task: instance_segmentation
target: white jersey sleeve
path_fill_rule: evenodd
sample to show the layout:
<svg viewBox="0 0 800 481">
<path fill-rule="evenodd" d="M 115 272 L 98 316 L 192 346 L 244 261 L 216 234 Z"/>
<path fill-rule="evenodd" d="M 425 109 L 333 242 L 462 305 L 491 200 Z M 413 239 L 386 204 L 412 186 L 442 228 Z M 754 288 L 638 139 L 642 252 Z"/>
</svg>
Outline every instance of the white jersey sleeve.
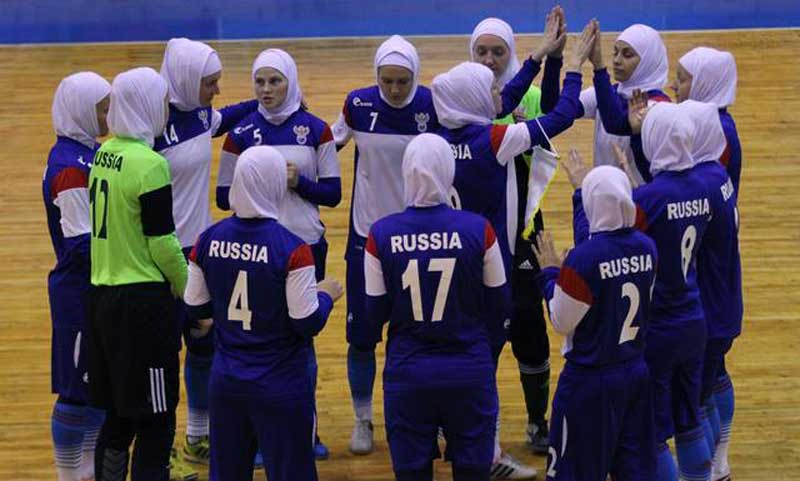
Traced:
<svg viewBox="0 0 800 481">
<path fill-rule="evenodd" d="M 340 164 L 336 149 L 336 144 L 333 135 L 329 126 L 325 124 L 325 130 L 323 134 L 319 145 L 317 148 L 317 166 L 318 178 L 331 178 L 340 177 Z"/>
<path fill-rule="evenodd" d="M 580 101 L 583 107 L 584 111 L 583 118 L 595 119 L 597 111 L 597 101 L 595 89 L 593 86 L 584 90 L 580 94 Z"/>
<path fill-rule="evenodd" d="M 332 130 L 334 139 L 336 145 L 342 146 L 346 145 L 353 136 L 353 132 L 352 128 L 348 125 L 345 117 L 343 113 L 340 113 L 337 122 L 333 126 Z"/>
<path fill-rule="evenodd" d="M 523 153 L 531 148 L 531 139 L 529 130 L 525 123 L 519 123 L 508 125 L 497 125 L 492 127 L 491 136 L 491 141 L 497 160 L 501 165 L 505 165 L 513 161 L 514 157 Z"/>
</svg>

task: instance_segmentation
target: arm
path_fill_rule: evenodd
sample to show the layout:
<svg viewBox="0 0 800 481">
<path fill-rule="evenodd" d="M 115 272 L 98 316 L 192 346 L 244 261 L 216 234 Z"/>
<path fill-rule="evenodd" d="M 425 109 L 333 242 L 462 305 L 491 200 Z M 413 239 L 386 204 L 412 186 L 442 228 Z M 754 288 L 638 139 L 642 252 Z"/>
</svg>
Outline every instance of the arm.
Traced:
<svg viewBox="0 0 800 481">
<path fill-rule="evenodd" d="M 231 134 L 227 136 L 220 155 L 219 168 L 217 179 L 216 196 L 216 204 L 218 208 L 225 211 L 230 210 L 229 197 L 229 191 L 233 180 L 233 176 L 237 160 L 241 152 L 241 148 Z"/>
<path fill-rule="evenodd" d="M 611 84 L 607 69 L 603 68 L 594 71 L 594 85 L 597 98 L 597 104 L 604 129 L 609 133 L 615 135 L 628 136 L 632 135 L 631 127 L 628 121 L 628 107 L 626 102 L 619 96 Z"/>
<path fill-rule="evenodd" d="M 187 308 L 187 315 L 190 321 L 195 322 L 205 319 L 209 319 L 213 317 L 213 305 L 202 268 L 197 263 L 196 252 L 197 246 L 191 251 L 188 269 L 188 277 L 183 297 Z"/>
<path fill-rule="evenodd" d="M 341 150 L 349 141 L 353 135 L 348 107 L 350 100 L 349 94 L 345 101 L 342 111 L 332 129 L 334 139 L 337 151 Z"/>
<path fill-rule="evenodd" d="M 542 90 L 541 105 L 542 111 L 546 114 L 553 110 L 558 101 L 560 90 L 560 74 L 563 63 L 562 57 L 556 57 L 548 56 L 545 63 L 544 73 L 542 81 Z"/>
<path fill-rule="evenodd" d="M 256 110 L 258 106 L 258 100 L 250 100 L 224 107 L 217 112 L 221 115 L 219 126 L 213 132 L 213 136 L 216 137 L 225 134 L 237 124 L 245 117 Z"/>
<path fill-rule="evenodd" d="M 576 246 L 582 243 L 588 239 L 590 234 L 589 223 L 584 211 L 582 201 L 582 190 L 579 188 L 574 191 L 572 198 L 573 210 L 573 239 Z"/>
<path fill-rule="evenodd" d="M 649 170 L 650 168 L 650 163 L 644 154 L 641 134 L 635 134 L 630 137 L 630 146 L 634 156 L 636 167 L 644 182 L 648 183 L 653 180 Z"/>
<path fill-rule="evenodd" d="M 187 279 L 187 264 L 180 245 L 176 235 L 172 213 L 172 195 L 171 186 L 168 182 L 166 185 L 144 193 L 139 196 L 142 226 L 150 255 L 156 265 L 169 282 L 174 293 L 179 296 L 184 293 Z"/>
<path fill-rule="evenodd" d="M 293 188 L 300 196 L 312 203 L 329 207 L 334 207 L 340 203 L 342 194 L 341 190 L 340 169 L 334 138 L 330 128 L 326 124 L 320 139 L 320 144 L 317 148 L 317 162 L 318 180 L 315 181 L 300 175 L 297 178 L 297 185 Z"/>
<path fill-rule="evenodd" d="M 310 247 L 306 244 L 302 244 L 292 252 L 289 259 L 286 283 L 286 299 L 291 328 L 301 337 L 308 338 L 315 336 L 322 330 L 326 323 L 333 306 L 333 299 L 326 293 L 317 291 L 314 261 Z"/>
<path fill-rule="evenodd" d="M 88 273 L 90 264 L 90 245 L 91 231 L 89 211 L 88 175 L 77 167 L 71 167 L 62 170 L 53 180 L 50 193 L 53 204 L 59 208 L 61 216 L 60 221 L 60 226 L 69 258 L 69 263 L 75 266 L 83 267 Z"/>
<path fill-rule="evenodd" d="M 503 108 L 496 118 L 501 119 L 515 110 L 530 87 L 531 83 L 539 72 L 541 67 L 541 62 L 528 57 L 524 62 L 514 78 L 505 85 L 501 92 Z"/>
<path fill-rule="evenodd" d="M 363 350 L 372 349 L 381 339 L 382 325 L 388 321 L 392 307 L 385 284 L 382 267 L 376 243 L 372 233 L 370 233 L 365 246 L 364 263 L 365 285 L 366 298 L 364 319 L 355 318 L 352 322 L 357 323 L 351 326 L 351 343 Z"/>
<path fill-rule="evenodd" d="M 502 257 L 495 233 L 489 222 L 487 220 L 484 235 L 483 281 L 484 289 L 484 296 L 486 303 L 486 321 L 493 358 L 497 357 L 501 351 L 507 339 L 507 335 L 505 327 L 505 321 L 510 318 L 512 305 L 510 285 L 507 281 Z"/>
<path fill-rule="evenodd" d="M 553 328 L 562 335 L 568 335 L 572 333 L 589 310 L 593 302 L 593 296 L 588 285 L 578 272 L 569 265 L 569 255 L 562 268 L 554 267 L 546 267 L 536 277 L 544 296 Z"/>
</svg>

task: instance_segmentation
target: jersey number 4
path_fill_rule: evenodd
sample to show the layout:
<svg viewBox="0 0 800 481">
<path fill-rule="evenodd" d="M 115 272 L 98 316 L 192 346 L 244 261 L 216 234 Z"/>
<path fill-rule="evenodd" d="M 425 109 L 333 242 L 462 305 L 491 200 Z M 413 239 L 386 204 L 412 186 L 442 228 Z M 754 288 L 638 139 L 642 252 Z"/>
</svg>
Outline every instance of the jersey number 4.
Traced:
<svg viewBox="0 0 800 481">
<path fill-rule="evenodd" d="M 438 322 L 442 320 L 456 262 L 456 258 L 436 258 L 430 260 L 428 266 L 428 272 L 440 272 L 441 274 L 437 290 L 432 314 L 431 318 L 431 322 Z M 411 259 L 408 264 L 402 276 L 402 285 L 404 290 L 409 288 L 410 292 L 414 320 L 420 322 L 424 321 L 422 303 L 422 294 L 420 285 L 419 268 L 417 259 Z"/>
<path fill-rule="evenodd" d="M 248 297 L 248 273 L 244 270 L 239 270 L 237 277 L 231 296 L 229 303 L 227 316 L 229 321 L 242 322 L 242 329 L 246 331 L 251 331 L 252 312 L 249 308 Z"/>
</svg>

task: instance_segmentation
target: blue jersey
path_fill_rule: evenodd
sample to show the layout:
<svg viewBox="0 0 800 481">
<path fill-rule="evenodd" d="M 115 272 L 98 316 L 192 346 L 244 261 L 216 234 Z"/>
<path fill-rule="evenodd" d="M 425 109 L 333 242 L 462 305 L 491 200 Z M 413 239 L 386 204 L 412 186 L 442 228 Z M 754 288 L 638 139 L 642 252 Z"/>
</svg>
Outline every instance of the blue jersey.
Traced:
<svg viewBox="0 0 800 481">
<path fill-rule="evenodd" d="M 378 85 L 352 91 L 348 94 L 339 119 L 333 127 L 333 132 L 337 146 L 344 146 L 352 137 L 355 142 L 354 176 L 350 219 L 351 233 L 365 239 L 373 223 L 382 217 L 402 211 L 405 207 L 403 199 L 402 157 L 407 144 L 420 133 L 435 132 L 439 127 L 430 91 L 427 87 L 419 86 L 412 101 L 403 108 L 394 108 L 381 98 Z M 350 237 L 348 250 L 352 248 L 355 240 Z"/>
<path fill-rule="evenodd" d="M 309 358 L 312 348 L 311 338 L 322 328 L 332 305 L 331 299 L 325 293 L 317 296 L 315 286 L 312 293 L 319 299 L 307 299 L 308 286 L 314 286 L 314 260 L 309 246 L 273 219 L 242 219 L 234 216 L 213 225 L 201 235 L 190 256 L 190 261 L 202 270 L 207 291 L 206 315 L 189 314 L 196 319 L 212 313 L 215 325 L 215 349 L 212 369 L 214 373 L 253 383 L 276 397 L 312 392 Z M 187 288 L 186 302 L 197 297 Z"/>
<path fill-rule="evenodd" d="M 728 175 L 724 167 L 717 162 L 703 162 L 692 169 L 693 174 L 708 190 L 713 216 L 700 246 L 697 261 L 697 278 L 708 328 L 709 338 L 734 338 L 740 334 L 743 311 L 741 268 L 738 237 L 737 195 L 732 180 Z"/>
<path fill-rule="evenodd" d="M 703 321 L 704 315 L 697 280 L 696 257 L 712 215 L 711 204 L 705 185 L 698 180 L 691 169 L 679 172 L 663 172 L 654 177 L 653 181 L 634 190 L 633 198 L 637 206 L 637 227 L 655 241 L 659 255 L 658 272 L 653 297 L 652 324 L 654 328 L 664 328 L 676 323 Z"/>
<path fill-rule="evenodd" d="M 719 161 L 726 167 L 727 172 L 730 177 L 736 192 L 740 192 L 740 179 L 742 164 L 742 152 L 737 130 L 734 120 L 726 109 L 719 109 L 720 119 L 727 142 L 726 149 Z"/>
<path fill-rule="evenodd" d="M 382 321 L 389 320 L 387 353 L 384 380 L 386 389 L 401 389 L 405 386 L 463 386 L 493 380 L 494 368 L 491 352 L 492 343 L 502 331 L 508 305 L 495 305 L 488 290 L 506 287 L 505 272 L 494 232 L 487 220 L 472 213 L 456 211 L 444 205 L 427 208 L 411 208 L 380 220 L 373 225 L 366 244 L 365 274 L 369 325 L 352 329 L 353 335 L 366 336 L 371 343 L 379 336 Z"/>
<path fill-rule="evenodd" d="M 649 322 L 651 295 L 656 275 L 658 259 L 655 243 L 644 234 L 629 228 L 606 232 L 595 233 L 570 251 L 561 268 L 550 267 L 543 270 L 538 279 L 546 298 L 551 320 L 556 330 L 567 335 L 562 351 L 569 365 L 594 368 L 614 366 L 633 360 L 641 361 Z"/>
</svg>

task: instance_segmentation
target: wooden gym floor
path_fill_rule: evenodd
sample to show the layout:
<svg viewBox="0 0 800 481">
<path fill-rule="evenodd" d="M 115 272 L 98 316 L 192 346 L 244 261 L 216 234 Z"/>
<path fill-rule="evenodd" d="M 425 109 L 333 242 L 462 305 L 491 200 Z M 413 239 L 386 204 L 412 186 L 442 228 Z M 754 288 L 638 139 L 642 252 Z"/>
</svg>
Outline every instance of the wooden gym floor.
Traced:
<svg viewBox="0 0 800 481">
<path fill-rule="evenodd" d="M 740 71 L 737 101 L 731 110 L 738 124 L 744 153 L 740 206 L 745 304 L 744 333 L 735 344 L 728 363 L 735 385 L 737 402 L 730 459 L 736 481 L 797 480 L 800 476 L 800 299 L 797 286 L 800 281 L 800 220 L 800 177 L 798 119 L 800 108 L 800 30 L 766 30 L 760 31 L 665 33 L 673 71 L 677 58 L 694 46 L 709 45 L 733 51 Z M 116 73 L 135 66 L 160 67 L 164 44 L 110 44 L 100 45 L 0 47 L 0 83 L 8 95 L 0 107 L 0 133 L 4 146 L 0 161 L 0 171 L 9 177 L 0 191 L 0 437 L 0 480 L 54 480 L 49 418 L 54 397 L 50 392 L 50 325 L 46 289 L 46 274 L 54 263 L 41 200 L 41 176 L 53 138 L 50 117 L 51 97 L 60 79 L 74 71 L 93 70 L 111 80 Z M 214 103 L 219 106 L 251 97 L 250 64 L 260 50 L 269 46 L 285 48 L 297 59 L 302 89 L 312 111 L 331 123 L 336 121 L 347 91 L 373 83 L 372 58 L 379 39 L 234 42 L 216 44 L 225 67 L 221 96 Z M 320 434 L 331 450 L 331 459 L 318 463 L 321 480 L 393 480 L 383 426 L 380 377 L 375 389 L 376 453 L 366 457 L 354 457 L 346 451 L 353 419 L 345 365 L 344 304 L 337 305 L 326 329 L 316 341 L 320 366 L 318 399 Z M 524 445 L 525 410 L 515 361 L 508 346 L 501 361 L 499 376 L 503 445 L 507 450 L 543 472 L 544 458 L 528 454 Z M 343 259 L 353 168 L 353 144 L 340 152 L 346 197 L 338 208 L 323 210 L 330 247 L 328 272 L 341 280 L 345 276 Z M 422 81 L 426 84 L 438 73 L 465 59 L 468 44 L 465 37 L 414 38 L 422 60 Z M 560 246 L 566 247 L 571 237 L 569 190 L 565 175 L 559 174 L 544 207 L 545 217 Z M 572 129 L 555 140 L 556 149 L 565 154 L 572 146 L 590 157 L 593 127 L 590 121 L 578 121 Z M 551 333 L 552 389 L 562 365 L 559 336 Z M 179 406 L 177 441 L 183 438 L 185 420 L 185 404 Z M 520 57 L 538 40 L 526 35 L 519 43 Z M 450 479 L 448 466 L 437 462 L 437 480 Z M 604 52 L 610 53 L 613 35 L 604 35 Z M 592 85 L 587 65 L 583 86 Z M 215 140 L 215 175 L 217 154 L 222 141 Z M 383 346 L 379 346 L 379 365 L 383 365 Z"/>
</svg>

